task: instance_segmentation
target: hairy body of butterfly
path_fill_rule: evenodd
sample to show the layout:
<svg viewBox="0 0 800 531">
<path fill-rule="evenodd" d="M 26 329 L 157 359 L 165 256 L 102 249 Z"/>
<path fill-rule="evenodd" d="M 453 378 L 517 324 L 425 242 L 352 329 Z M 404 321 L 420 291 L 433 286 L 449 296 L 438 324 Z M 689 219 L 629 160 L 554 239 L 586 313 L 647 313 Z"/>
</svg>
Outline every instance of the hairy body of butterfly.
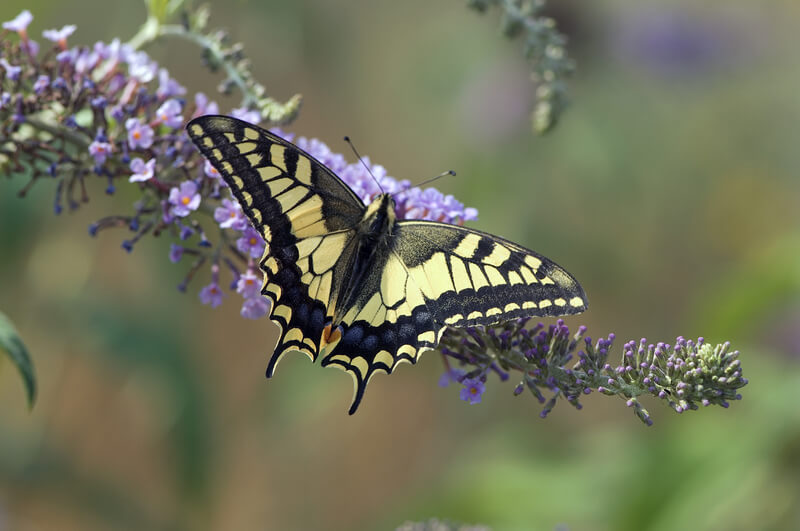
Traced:
<svg viewBox="0 0 800 531">
<path fill-rule="evenodd" d="M 447 326 L 489 325 L 522 317 L 575 314 L 586 310 L 586 295 L 572 276 L 549 259 L 509 241 L 482 232 L 438 222 L 396 219 L 393 198 L 381 193 L 367 206 L 330 170 L 296 146 L 250 123 L 224 116 L 202 116 L 191 121 L 186 128 L 191 138 L 222 176 L 254 227 L 264 236 L 267 246 L 260 264 L 265 276 L 262 292 L 272 300 L 271 318 L 282 330 L 266 372 L 270 378 L 283 355 L 293 349 L 304 353 L 313 361 L 322 356 L 322 365 L 344 369 L 354 377 L 355 392 L 350 414 L 354 413 L 373 374 L 390 373 L 402 362 L 415 363 L 423 352 L 434 348 Z"/>
</svg>

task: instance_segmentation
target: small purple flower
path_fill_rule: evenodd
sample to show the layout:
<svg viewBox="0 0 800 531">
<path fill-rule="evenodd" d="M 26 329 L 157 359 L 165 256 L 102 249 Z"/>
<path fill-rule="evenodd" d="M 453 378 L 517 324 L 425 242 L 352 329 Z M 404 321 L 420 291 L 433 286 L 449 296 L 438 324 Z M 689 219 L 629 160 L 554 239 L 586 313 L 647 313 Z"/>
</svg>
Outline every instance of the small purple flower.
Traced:
<svg viewBox="0 0 800 531">
<path fill-rule="evenodd" d="M 116 63 L 120 61 L 127 61 L 133 50 L 129 45 L 121 43 L 119 38 L 115 38 L 108 44 L 98 41 L 94 46 L 94 51 L 102 60 L 109 60 L 113 63 Z"/>
<path fill-rule="evenodd" d="M 11 100 L 11 94 L 8 92 L 2 92 L 2 94 L 0 94 L 0 109 L 3 109 Z"/>
<path fill-rule="evenodd" d="M 177 128 L 183 126 L 183 117 L 181 114 L 181 105 L 176 99 L 169 99 L 162 104 L 156 111 L 156 121 L 164 124 L 172 128 Z"/>
<path fill-rule="evenodd" d="M 65 50 L 67 45 L 66 40 L 76 29 L 76 25 L 65 25 L 59 30 L 45 30 L 42 35 L 47 39 L 58 44 L 61 50 Z"/>
<path fill-rule="evenodd" d="M 210 161 L 206 159 L 204 165 L 204 174 L 208 177 L 214 179 L 219 179 L 220 175 L 217 169 L 212 165 Z"/>
<path fill-rule="evenodd" d="M 156 159 L 152 158 L 145 163 L 142 159 L 137 157 L 132 160 L 130 164 L 130 169 L 134 172 L 129 179 L 129 182 L 142 182 L 150 180 L 154 175 Z"/>
<path fill-rule="evenodd" d="M 169 73 L 166 69 L 161 68 L 158 73 L 159 86 L 156 92 L 157 97 L 162 100 L 171 97 L 184 95 L 186 93 L 186 89 L 175 80 L 169 77 Z"/>
<path fill-rule="evenodd" d="M 153 130 L 147 124 L 142 124 L 138 118 L 130 118 L 125 122 L 125 126 L 128 131 L 128 142 L 131 150 L 139 148 L 147 149 L 152 146 L 154 134 Z"/>
<path fill-rule="evenodd" d="M 28 38 L 27 29 L 28 26 L 33 19 L 32 14 L 27 10 L 23 10 L 19 15 L 10 21 L 5 22 L 1 25 L 4 29 L 17 32 L 22 41 L 22 48 L 25 49 L 30 56 L 37 56 L 39 49 L 39 44 Z"/>
<path fill-rule="evenodd" d="M 46 89 L 47 89 L 50 83 L 50 78 L 46 75 L 39 75 L 36 81 L 33 85 L 34 91 L 37 95 L 42 93 Z"/>
<path fill-rule="evenodd" d="M 169 259 L 172 263 L 178 263 L 181 259 L 183 254 L 184 248 L 183 246 L 174 243 L 170 244 Z"/>
<path fill-rule="evenodd" d="M 67 50 L 61 51 L 56 55 L 56 59 L 61 65 L 68 64 L 74 64 L 78 54 L 78 50 L 74 48 Z"/>
<path fill-rule="evenodd" d="M 221 305 L 224 294 L 216 281 L 212 281 L 212 283 L 202 288 L 199 294 L 200 299 L 203 304 L 207 304 L 214 308 Z"/>
<path fill-rule="evenodd" d="M 109 143 L 104 141 L 94 140 L 89 146 L 88 150 L 94 159 L 97 164 L 102 165 L 113 150 L 113 146 Z"/>
<path fill-rule="evenodd" d="M 8 63 L 5 58 L 0 58 L 0 64 L 6 72 L 7 76 L 10 80 L 15 81 L 19 79 L 23 67 L 18 66 L 14 66 Z"/>
<path fill-rule="evenodd" d="M 19 15 L 10 21 L 4 22 L 2 24 L 3 29 L 15 31 L 25 40 L 27 37 L 27 27 L 33 19 L 33 17 L 29 10 L 23 10 Z"/>
<path fill-rule="evenodd" d="M 141 83 L 148 83 L 154 79 L 156 75 L 158 66 L 156 62 L 150 59 L 150 58 L 145 52 L 139 51 L 129 53 L 127 58 L 129 66 L 129 72 L 130 76 Z"/>
<path fill-rule="evenodd" d="M 466 371 L 462 369 L 458 368 L 451 368 L 444 372 L 441 376 L 438 383 L 439 387 L 448 387 L 450 383 L 457 383 L 461 381 L 465 375 Z"/>
<path fill-rule="evenodd" d="M 464 387 L 460 392 L 460 398 L 465 401 L 469 402 L 471 404 L 476 404 L 481 402 L 481 398 L 485 390 L 485 385 L 479 378 L 474 378 L 472 379 L 464 379 L 462 383 Z"/>
<path fill-rule="evenodd" d="M 241 252 L 246 254 L 255 259 L 262 257 L 265 249 L 265 243 L 261 235 L 249 225 L 244 231 L 242 237 L 237 240 L 237 247 Z"/>
<path fill-rule="evenodd" d="M 213 101 L 209 101 L 206 95 L 201 92 L 195 93 L 195 104 L 196 108 L 192 116 L 192 118 L 208 114 L 219 114 L 219 109 L 217 103 Z"/>
<path fill-rule="evenodd" d="M 250 319 L 257 319 L 266 315 L 271 307 L 271 303 L 267 298 L 260 296 L 246 299 L 243 304 L 240 312 L 241 316 Z"/>
<path fill-rule="evenodd" d="M 247 299 L 254 297 L 260 296 L 260 294 L 262 279 L 255 275 L 252 271 L 248 270 L 238 278 L 236 290 L 240 294 Z"/>
<path fill-rule="evenodd" d="M 219 224 L 221 228 L 232 228 L 236 230 L 244 230 L 249 226 L 244 216 L 239 204 L 228 199 L 222 199 L 222 206 L 216 208 L 214 214 L 214 218 Z"/>
<path fill-rule="evenodd" d="M 246 107 L 242 107 L 234 109 L 230 112 L 230 116 L 255 124 L 258 124 L 261 120 L 261 114 L 255 110 L 251 110 Z"/>
<path fill-rule="evenodd" d="M 169 203 L 173 206 L 170 210 L 173 215 L 180 217 L 185 217 L 192 211 L 197 209 L 201 201 L 201 197 L 198 191 L 197 185 L 192 181 L 184 181 L 179 187 L 174 187 L 170 190 L 169 199 Z"/>
<path fill-rule="evenodd" d="M 181 225 L 180 227 L 180 231 L 179 236 L 182 241 L 186 240 L 193 235 L 195 231 L 190 227 L 189 226 Z"/>
<path fill-rule="evenodd" d="M 94 68 L 100 59 L 99 55 L 94 52 L 87 49 L 82 49 L 75 57 L 74 61 L 76 74 L 86 74 Z M 88 79 L 84 79 L 84 86 L 87 86 L 87 83 L 93 83 Z"/>
</svg>

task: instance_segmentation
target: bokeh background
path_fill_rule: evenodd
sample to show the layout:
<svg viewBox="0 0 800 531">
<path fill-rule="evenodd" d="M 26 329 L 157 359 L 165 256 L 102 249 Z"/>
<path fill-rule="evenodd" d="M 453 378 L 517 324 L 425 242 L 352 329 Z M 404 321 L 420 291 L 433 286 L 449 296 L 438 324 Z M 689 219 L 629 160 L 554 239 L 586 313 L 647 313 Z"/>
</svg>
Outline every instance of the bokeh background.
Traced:
<svg viewBox="0 0 800 531">
<path fill-rule="evenodd" d="M 8 363 L 0 373 L 0 530 L 170 529 L 389 529 L 406 521 L 438 517 L 487 525 L 497 530 L 800 529 L 800 207 L 800 56 L 797 52 L 800 4 L 795 1 L 641 2 L 553 2 L 552 14 L 568 37 L 578 69 L 569 89 L 573 104 L 552 134 L 537 138 L 530 133 L 531 86 L 520 45 L 499 35 L 497 12 L 479 16 L 460 1 L 213 1 L 211 26 L 224 27 L 247 48 L 256 75 L 279 100 L 301 91 L 306 101 L 292 132 L 317 137 L 344 153 L 343 134 L 394 176 L 419 181 L 452 167 L 459 175 L 435 185 L 481 211 L 475 227 L 508 237 L 557 260 L 580 279 L 591 300 L 590 311 L 568 322 L 587 325 L 592 338 L 614 331 L 620 340 L 673 341 L 676 335 L 733 342 L 751 382 L 732 406 L 677 414 L 656 401 L 645 401 L 657 423 L 648 429 L 617 398 L 589 395 L 581 412 L 562 402 L 545 421 L 531 396 L 511 397 L 514 384 L 491 381 L 481 405 L 461 403 L 456 389 L 437 387 L 443 364 L 434 354 L 373 382 L 357 415 L 346 416 L 352 389 L 349 375 L 312 366 L 303 356 L 289 356 L 270 382 L 262 376 L 276 331 L 266 322 L 241 319 L 235 295 L 215 311 L 199 303 L 196 293 L 208 278 L 199 278 L 186 295 L 176 291 L 186 266 L 168 263 L 166 239 L 142 241 L 130 256 L 119 247 L 126 234 L 110 230 L 90 239 L 85 228 L 102 215 L 126 211 L 135 195 L 124 191 L 108 199 L 98 185 L 87 208 L 54 217 L 51 188 L 39 184 L 24 201 L 15 196 L 24 179 L 0 180 L 0 308 L 14 320 L 35 361 L 41 393 L 32 412 L 27 409 L 20 380 Z M 132 37 L 146 13 L 140 2 L 4 0 L 0 19 L 9 20 L 26 7 L 36 16 L 30 33 L 41 42 L 41 30 L 76 23 L 72 44 Z M 197 49 L 181 41 L 165 41 L 147 50 L 192 92 L 213 93 L 219 79 L 203 68 Z M 239 105 L 234 98 L 219 97 L 224 111 Z"/>
</svg>

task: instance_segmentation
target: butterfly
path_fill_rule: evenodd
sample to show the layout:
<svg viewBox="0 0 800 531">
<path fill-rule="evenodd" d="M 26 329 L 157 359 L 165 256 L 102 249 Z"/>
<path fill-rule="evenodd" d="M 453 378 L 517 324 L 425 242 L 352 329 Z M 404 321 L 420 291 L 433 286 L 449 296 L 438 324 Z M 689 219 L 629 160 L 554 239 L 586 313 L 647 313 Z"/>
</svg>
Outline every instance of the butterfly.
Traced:
<svg viewBox="0 0 800 531">
<path fill-rule="evenodd" d="M 588 305 L 583 289 L 569 273 L 547 258 L 508 240 L 472 229 L 438 222 L 397 218 L 393 196 L 382 192 L 367 205 L 327 167 L 293 144 L 253 124 L 230 117 L 209 115 L 196 118 L 187 124 L 188 135 L 228 185 L 255 229 L 263 236 L 267 246 L 260 264 L 264 277 L 262 293 L 272 301 L 271 318 L 280 328 L 280 335 L 266 371 L 271 378 L 279 361 L 289 351 L 301 351 L 313 361 L 347 371 L 354 377 L 354 397 L 349 413 L 356 412 L 370 379 L 377 373 L 390 373 L 402 362 L 416 363 L 423 352 L 434 349 L 446 328 L 493 324 L 524 317 L 565 315 L 583 312 Z"/>
</svg>

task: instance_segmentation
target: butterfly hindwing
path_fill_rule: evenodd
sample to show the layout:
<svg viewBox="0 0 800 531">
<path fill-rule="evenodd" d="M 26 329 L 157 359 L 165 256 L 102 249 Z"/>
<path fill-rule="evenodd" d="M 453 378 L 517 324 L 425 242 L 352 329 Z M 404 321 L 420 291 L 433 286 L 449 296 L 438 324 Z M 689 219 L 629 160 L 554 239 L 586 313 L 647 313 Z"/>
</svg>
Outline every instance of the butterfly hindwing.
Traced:
<svg viewBox="0 0 800 531">
<path fill-rule="evenodd" d="M 355 386 L 355 396 L 351 412 L 358 406 L 370 378 L 377 372 L 390 373 L 401 362 L 415 363 L 422 353 L 435 347 L 447 325 L 460 326 L 489 325 L 522 317 L 575 314 L 586 310 L 586 298 L 582 289 L 572 276 L 551 260 L 511 242 L 491 235 L 447 224 L 425 221 L 399 221 L 388 248 L 377 253 L 371 273 L 362 283 L 360 297 L 343 319 L 345 330 L 340 342 L 322 361 L 322 365 L 333 365 L 352 374 Z"/>
<path fill-rule="evenodd" d="M 347 371 L 354 379 L 354 397 L 350 410 L 351 415 L 360 403 L 369 380 L 377 373 L 391 373 L 396 366 L 402 362 L 415 363 L 422 353 L 435 347 L 440 334 L 421 291 L 409 276 L 406 267 L 400 258 L 390 247 L 377 249 L 368 274 L 361 283 L 357 298 L 342 317 L 343 334 L 340 340 L 322 360 L 322 365 L 335 367 Z"/>
<path fill-rule="evenodd" d="M 263 293 L 272 299 L 271 319 L 281 327 L 281 335 L 267 370 L 269 377 L 283 354 L 293 349 L 303 352 L 313 360 L 319 353 L 324 329 L 335 308 L 335 298 L 340 276 L 347 261 L 347 250 L 353 235 L 353 227 L 361 220 L 365 207 L 359 198 L 336 176 L 312 157 L 292 144 L 258 127 L 234 118 L 219 116 L 203 116 L 192 121 L 187 127 L 188 134 L 226 182 L 252 224 L 262 234 L 267 246 L 260 265 L 265 274 Z"/>
</svg>

